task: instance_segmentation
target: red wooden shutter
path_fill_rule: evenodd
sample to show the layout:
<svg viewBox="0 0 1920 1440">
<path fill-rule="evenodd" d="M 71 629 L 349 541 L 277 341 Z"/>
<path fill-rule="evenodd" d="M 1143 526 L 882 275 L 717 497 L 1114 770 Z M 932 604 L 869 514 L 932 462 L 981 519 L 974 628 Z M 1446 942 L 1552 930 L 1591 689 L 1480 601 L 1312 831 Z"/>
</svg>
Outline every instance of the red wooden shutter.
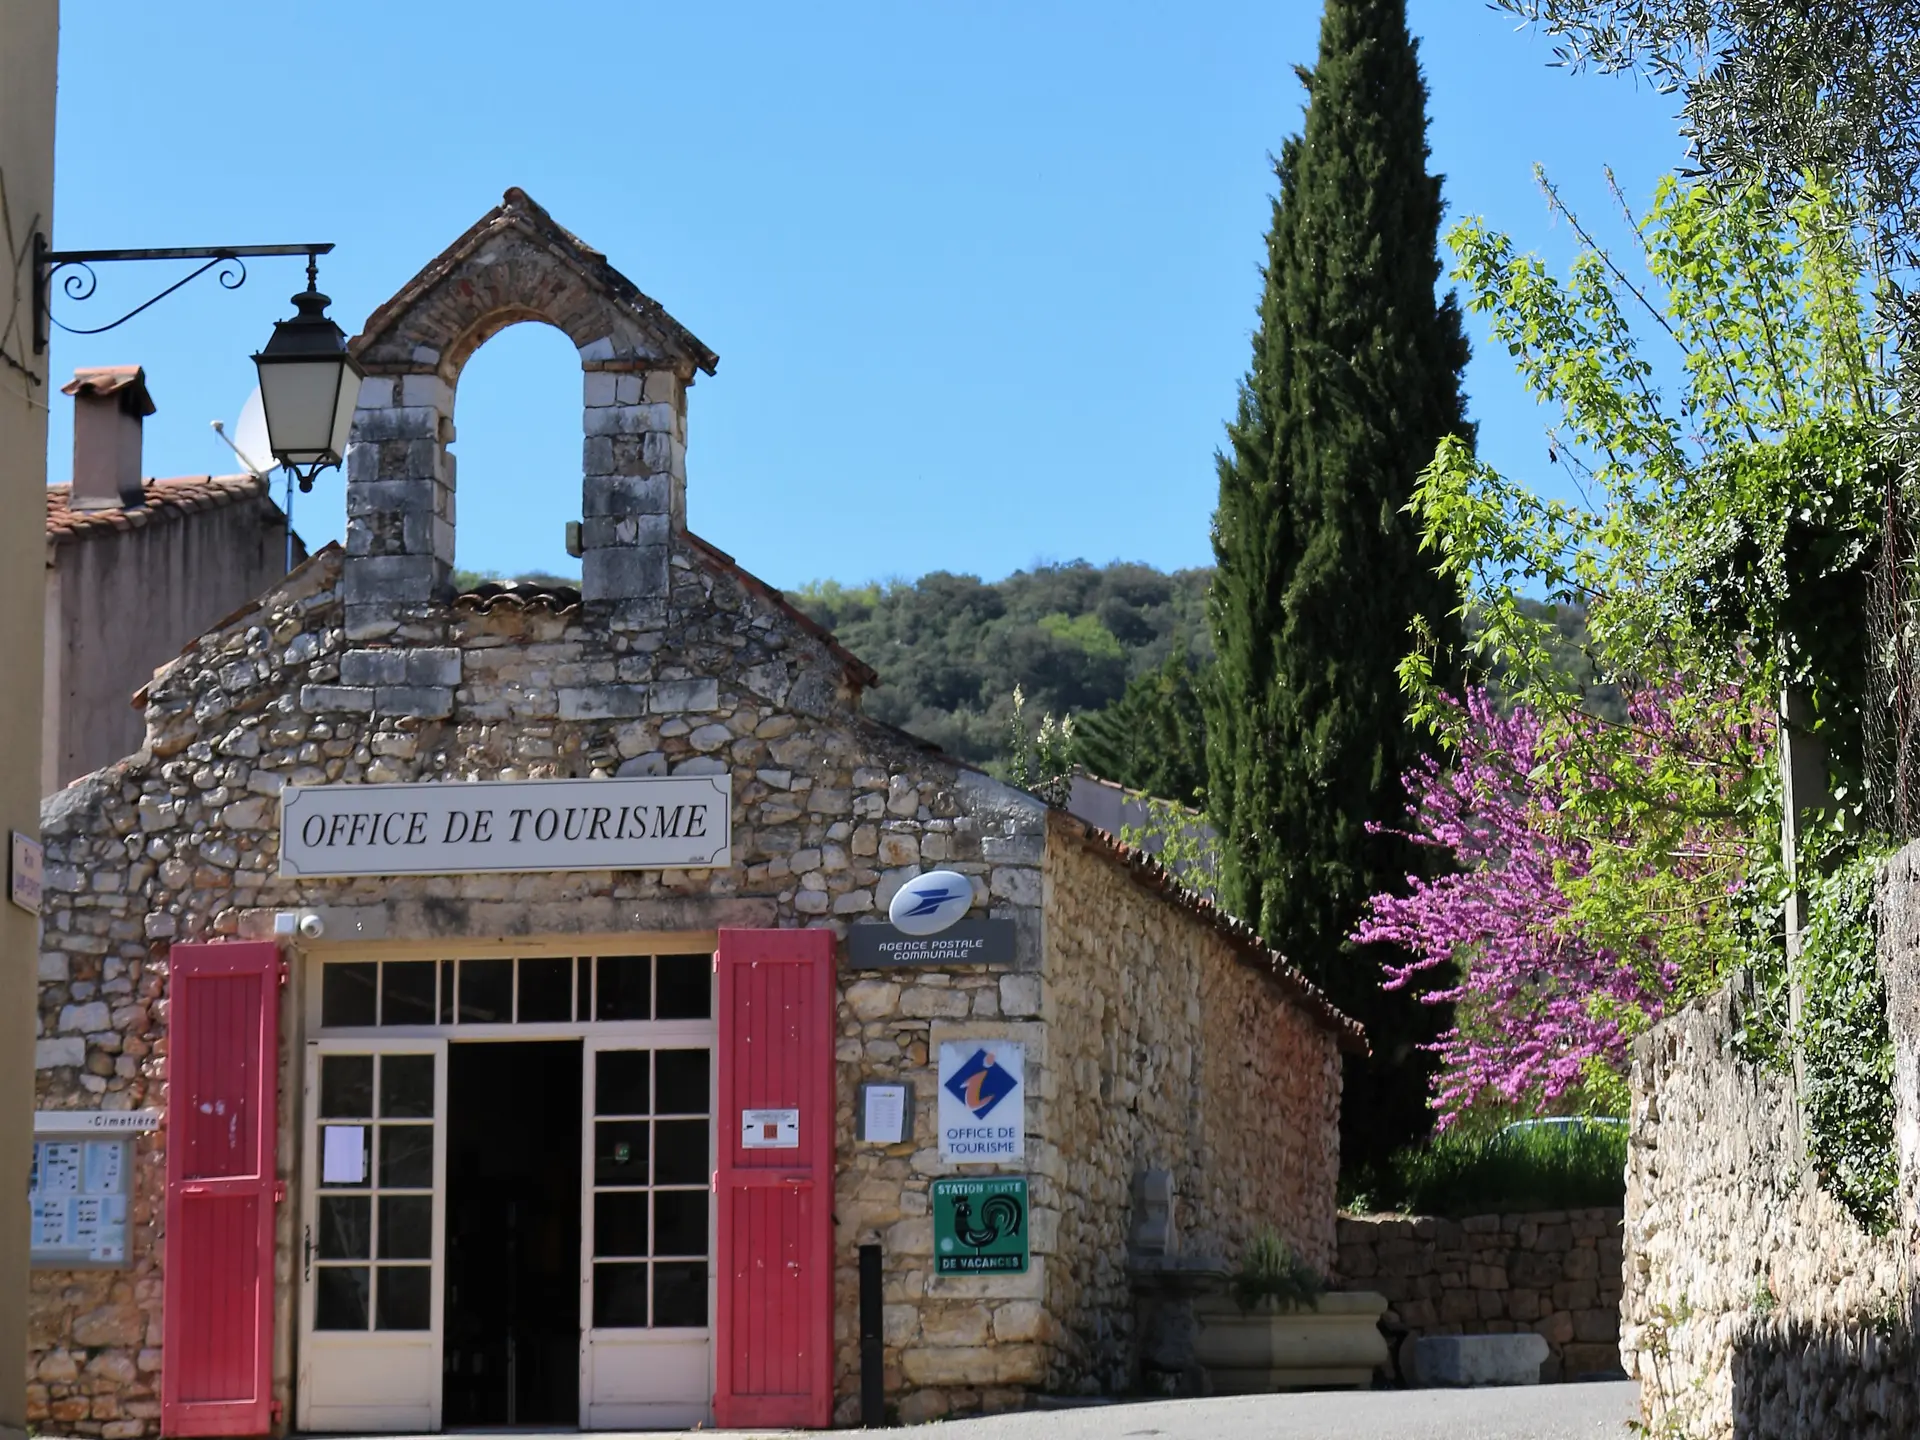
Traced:
<svg viewBox="0 0 1920 1440">
<path fill-rule="evenodd" d="M 171 949 L 168 1013 L 168 1098 L 165 1123 L 167 1173 L 162 1364 L 162 1434 L 169 1436 L 265 1435 L 271 1429 L 271 1371 L 275 1216 L 278 1046 L 279 952 L 274 943 L 175 944 Z"/>
<path fill-rule="evenodd" d="M 721 1427 L 830 1425 L 832 1409 L 832 1211 L 834 1172 L 834 935 L 824 930 L 722 930 L 718 952 L 717 1286 L 715 1421 Z M 798 1109 L 798 1148 L 749 1148 L 743 1145 L 742 1111 Z"/>
</svg>

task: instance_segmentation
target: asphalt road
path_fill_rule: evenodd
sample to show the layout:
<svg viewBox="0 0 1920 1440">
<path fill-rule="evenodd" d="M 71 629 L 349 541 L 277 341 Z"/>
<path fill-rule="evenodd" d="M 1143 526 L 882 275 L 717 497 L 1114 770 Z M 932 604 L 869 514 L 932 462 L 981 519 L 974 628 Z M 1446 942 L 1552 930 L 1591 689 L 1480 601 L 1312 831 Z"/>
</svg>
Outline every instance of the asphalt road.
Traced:
<svg viewBox="0 0 1920 1440">
<path fill-rule="evenodd" d="M 879 1433 L 922 1440 L 1424 1440 L 1624 1440 L 1626 1421 L 1637 1415 L 1638 1386 L 1626 1382 L 1464 1390 L 1337 1392 L 1156 1402 L 1008 1415 Z"/>
<path fill-rule="evenodd" d="M 1153 1402 L 1030 1412 L 917 1427 L 855 1433 L 915 1440 L 1603 1440 L 1624 1440 L 1626 1422 L 1637 1415 L 1638 1388 L 1632 1381 L 1487 1389 L 1343 1392 Z"/>
</svg>

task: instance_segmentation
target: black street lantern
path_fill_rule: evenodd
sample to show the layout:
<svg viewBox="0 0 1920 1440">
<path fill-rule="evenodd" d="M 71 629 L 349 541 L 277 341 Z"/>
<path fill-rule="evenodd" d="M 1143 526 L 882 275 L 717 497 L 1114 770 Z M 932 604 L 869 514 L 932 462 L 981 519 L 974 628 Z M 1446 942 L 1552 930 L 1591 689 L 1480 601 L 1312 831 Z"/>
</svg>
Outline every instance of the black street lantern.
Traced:
<svg viewBox="0 0 1920 1440">
<path fill-rule="evenodd" d="M 318 292 L 316 270 L 310 260 L 307 290 L 291 297 L 298 313 L 290 319 L 277 322 L 267 346 L 253 357 L 257 367 L 270 449 L 274 458 L 297 475 L 302 492 L 310 490 L 318 470 L 342 465 L 363 372 L 348 352 L 346 334 L 325 312 L 330 297 Z"/>
<path fill-rule="evenodd" d="M 245 283 L 247 258 L 307 255 L 307 290 L 292 297 L 297 316 L 277 323 L 266 348 L 255 356 L 271 454 L 288 469 L 287 514 L 291 517 L 293 479 L 309 491 L 319 470 L 342 465 L 363 372 L 348 353 L 345 334 L 325 313 L 330 298 L 317 290 L 317 258 L 334 250 L 333 243 L 55 251 L 42 231 L 32 236 L 32 330 L 34 355 L 45 354 L 52 325 L 77 335 L 98 335 L 117 328 L 209 271 L 224 289 L 236 289 Z M 66 271 L 59 288 L 68 300 L 86 301 L 96 294 L 95 263 L 201 260 L 198 267 L 112 321 L 93 327 L 71 327 L 51 313 L 55 276 Z M 294 535 L 289 523 L 287 535 L 290 565 Z"/>
</svg>

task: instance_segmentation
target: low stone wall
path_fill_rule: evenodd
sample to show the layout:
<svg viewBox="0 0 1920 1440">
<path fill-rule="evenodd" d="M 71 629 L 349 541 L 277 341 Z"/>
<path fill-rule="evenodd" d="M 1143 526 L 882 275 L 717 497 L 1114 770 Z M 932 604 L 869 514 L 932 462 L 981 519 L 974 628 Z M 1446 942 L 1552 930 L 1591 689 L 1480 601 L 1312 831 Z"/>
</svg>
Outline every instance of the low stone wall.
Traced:
<svg viewBox="0 0 1920 1440">
<path fill-rule="evenodd" d="M 1626 1222 L 1628 1256 L 1621 1350 L 1628 1369 L 1642 1384 L 1642 1412 L 1656 1434 L 1718 1440 L 1821 1436 L 1906 1437 L 1920 1432 L 1907 1305 L 1907 1254 L 1903 1238 L 1869 1234 L 1821 1189 L 1805 1158 L 1800 1111 L 1787 1078 L 1744 1064 L 1730 1047 L 1748 1002 L 1738 990 L 1727 990 L 1671 1017 L 1636 1043 L 1631 1076 L 1633 1107 Z"/>
<path fill-rule="evenodd" d="M 1620 1371 L 1618 1343 L 1622 1278 L 1622 1211 L 1607 1208 L 1469 1217 L 1458 1221 L 1431 1217 L 1343 1216 L 1338 1223 L 1337 1282 L 1345 1288 L 1376 1290 L 1390 1301 L 1386 1321 L 1403 1327 L 1411 1337 L 1534 1331 L 1548 1340 L 1549 1358 L 1542 1364 L 1542 1378 L 1551 1382 Z"/>
</svg>

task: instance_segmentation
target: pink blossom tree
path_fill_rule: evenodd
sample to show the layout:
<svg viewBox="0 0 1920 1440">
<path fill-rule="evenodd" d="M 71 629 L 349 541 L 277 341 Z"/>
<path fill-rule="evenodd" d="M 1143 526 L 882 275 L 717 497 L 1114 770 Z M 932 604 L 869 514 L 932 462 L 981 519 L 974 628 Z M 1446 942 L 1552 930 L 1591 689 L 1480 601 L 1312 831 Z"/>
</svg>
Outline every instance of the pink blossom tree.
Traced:
<svg viewBox="0 0 1920 1440">
<path fill-rule="evenodd" d="M 1426 992 L 1431 1003 L 1453 1002 L 1458 1023 L 1436 1046 L 1444 1063 L 1433 1102 L 1443 1129 L 1480 1100 L 1548 1107 L 1579 1088 L 1616 1093 L 1632 1037 L 1660 1014 L 1679 980 L 1702 903 L 1725 902 L 1743 857 L 1695 807 L 1680 807 L 1667 831 L 1645 825 L 1650 807 L 1636 804 L 1632 837 L 1622 838 L 1605 797 L 1644 779 L 1654 783 L 1693 748 L 1673 724 L 1667 694 L 1643 691 L 1631 698 L 1625 726 L 1590 718 L 1548 726 L 1522 706 L 1503 716 L 1483 689 L 1472 689 L 1450 727 L 1455 749 L 1445 762 L 1430 758 L 1406 775 L 1410 840 L 1449 852 L 1451 870 L 1434 879 L 1409 878 L 1407 893 L 1376 895 L 1354 939 L 1391 944 L 1414 958 L 1388 970 L 1390 988 L 1431 972 L 1451 976 L 1452 984 Z"/>
</svg>

